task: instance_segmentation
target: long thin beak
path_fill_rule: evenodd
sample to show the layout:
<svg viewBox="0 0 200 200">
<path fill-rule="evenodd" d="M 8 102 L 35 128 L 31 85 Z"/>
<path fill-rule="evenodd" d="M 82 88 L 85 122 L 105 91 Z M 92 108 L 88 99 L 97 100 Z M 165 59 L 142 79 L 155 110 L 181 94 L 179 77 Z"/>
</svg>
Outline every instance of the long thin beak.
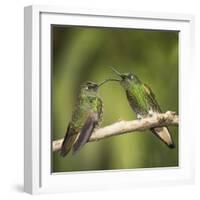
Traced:
<svg viewBox="0 0 200 200">
<path fill-rule="evenodd" d="M 121 81 L 117 79 L 107 79 L 105 80 L 99 84 L 98 83 L 98 87 L 99 87 L 109 81 Z"/>
<path fill-rule="evenodd" d="M 118 71 L 112 67 L 110 67 L 114 73 L 121 77 L 122 77 L 122 74 Z"/>
</svg>

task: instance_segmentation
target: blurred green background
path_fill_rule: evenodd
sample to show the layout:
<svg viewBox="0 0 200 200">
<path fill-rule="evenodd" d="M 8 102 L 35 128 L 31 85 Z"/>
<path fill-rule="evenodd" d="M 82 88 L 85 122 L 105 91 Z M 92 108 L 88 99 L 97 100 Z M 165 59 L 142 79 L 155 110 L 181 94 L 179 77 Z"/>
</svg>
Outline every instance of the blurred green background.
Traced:
<svg viewBox="0 0 200 200">
<path fill-rule="evenodd" d="M 141 80 L 152 88 L 163 111 L 169 110 L 178 112 L 178 32 L 172 31 L 159 31 L 128 29 L 110 28 L 75 27 L 70 26 L 52 26 L 52 79 L 52 140 L 64 137 L 71 115 L 79 88 L 83 82 L 88 81 L 100 82 L 109 77 L 116 77 L 108 66 L 113 66 L 121 72 L 134 72 Z M 73 156 L 69 154 L 64 158 L 60 156 L 58 152 L 52 153 L 52 172 L 58 172 L 92 170 L 100 170 L 123 169 L 155 167 L 159 167 L 178 166 L 178 127 L 169 127 L 176 145 L 176 149 L 170 149 L 153 135 L 150 131 L 140 132 L 113 137 L 96 142 L 87 143 L 81 151 Z M 126 120 L 132 120 L 136 118 L 128 103 L 124 91 L 118 83 L 114 82 L 110 82 L 100 88 L 99 92 L 104 102 L 104 118 L 101 126 L 108 125 L 121 119 Z"/>
</svg>

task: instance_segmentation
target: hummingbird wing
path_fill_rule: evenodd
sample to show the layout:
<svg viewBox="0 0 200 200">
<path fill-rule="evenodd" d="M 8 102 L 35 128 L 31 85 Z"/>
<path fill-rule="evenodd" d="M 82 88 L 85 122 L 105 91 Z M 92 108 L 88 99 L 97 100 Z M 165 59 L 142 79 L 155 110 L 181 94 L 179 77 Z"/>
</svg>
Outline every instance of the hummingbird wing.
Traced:
<svg viewBox="0 0 200 200">
<path fill-rule="evenodd" d="M 74 143 L 76 139 L 78 133 L 77 132 L 73 127 L 71 124 L 72 123 L 69 123 L 66 134 L 61 147 L 60 155 L 64 157 L 65 156 L 68 154 L 72 147 L 72 146 Z"/>
<path fill-rule="evenodd" d="M 150 106 L 151 106 L 153 111 L 156 112 L 162 112 L 160 107 L 156 100 L 155 95 L 149 86 L 145 84 L 143 84 L 144 89 L 146 92 L 147 96 L 149 99 Z"/>
<path fill-rule="evenodd" d="M 175 146 L 170 133 L 167 127 L 158 127 L 156 128 L 152 128 L 150 129 L 154 134 L 156 136 L 162 141 L 170 148 L 174 148 Z M 156 100 L 155 96 L 150 87 L 149 87 L 145 84 L 143 84 L 145 90 L 149 99 L 149 102 L 151 106 L 153 112 L 161 113 L 161 109 Z"/>
<path fill-rule="evenodd" d="M 91 112 L 88 117 L 80 132 L 79 136 L 72 148 L 73 154 L 80 150 L 83 146 L 89 139 L 94 129 L 98 123 L 98 113 L 92 112 Z"/>
</svg>

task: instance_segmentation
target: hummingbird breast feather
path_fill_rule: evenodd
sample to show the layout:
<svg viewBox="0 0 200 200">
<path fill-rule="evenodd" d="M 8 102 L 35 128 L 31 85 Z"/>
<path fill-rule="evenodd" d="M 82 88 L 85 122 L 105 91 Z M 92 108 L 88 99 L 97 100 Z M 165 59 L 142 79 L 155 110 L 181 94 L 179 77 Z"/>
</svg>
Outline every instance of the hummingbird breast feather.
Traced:
<svg viewBox="0 0 200 200">
<path fill-rule="evenodd" d="M 132 94 L 129 90 L 126 90 L 126 95 L 129 103 L 134 112 L 138 115 L 142 117 L 142 116 L 146 116 L 148 113 L 148 108 L 147 108 L 145 100 L 140 96 L 142 95 L 136 95 Z"/>
</svg>

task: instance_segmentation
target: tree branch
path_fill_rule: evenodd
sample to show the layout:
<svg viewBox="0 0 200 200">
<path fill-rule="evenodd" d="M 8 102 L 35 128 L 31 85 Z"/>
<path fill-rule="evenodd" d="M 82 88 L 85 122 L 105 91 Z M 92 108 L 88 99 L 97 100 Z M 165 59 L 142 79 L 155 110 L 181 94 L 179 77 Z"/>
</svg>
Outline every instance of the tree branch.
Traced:
<svg viewBox="0 0 200 200">
<path fill-rule="evenodd" d="M 128 121 L 120 121 L 104 127 L 96 130 L 97 131 L 94 131 L 90 138 L 88 142 L 91 142 L 100 140 L 108 137 L 115 136 L 127 133 L 138 131 L 143 131 L 150 128 L 155 127 L 159 127 L 171 125 L 178 125 L 179 121 L 179 117 L 177 116 L 175 112 L 167 111 L 166 113 L 154 114 L 153 116 L 138 120 Z M 63 137 L 62 139 L 56 140 L 53 141 L 52 148 L 53 152 L 61 150 L 60 149 L 63 141 Z"/>
</svg>

